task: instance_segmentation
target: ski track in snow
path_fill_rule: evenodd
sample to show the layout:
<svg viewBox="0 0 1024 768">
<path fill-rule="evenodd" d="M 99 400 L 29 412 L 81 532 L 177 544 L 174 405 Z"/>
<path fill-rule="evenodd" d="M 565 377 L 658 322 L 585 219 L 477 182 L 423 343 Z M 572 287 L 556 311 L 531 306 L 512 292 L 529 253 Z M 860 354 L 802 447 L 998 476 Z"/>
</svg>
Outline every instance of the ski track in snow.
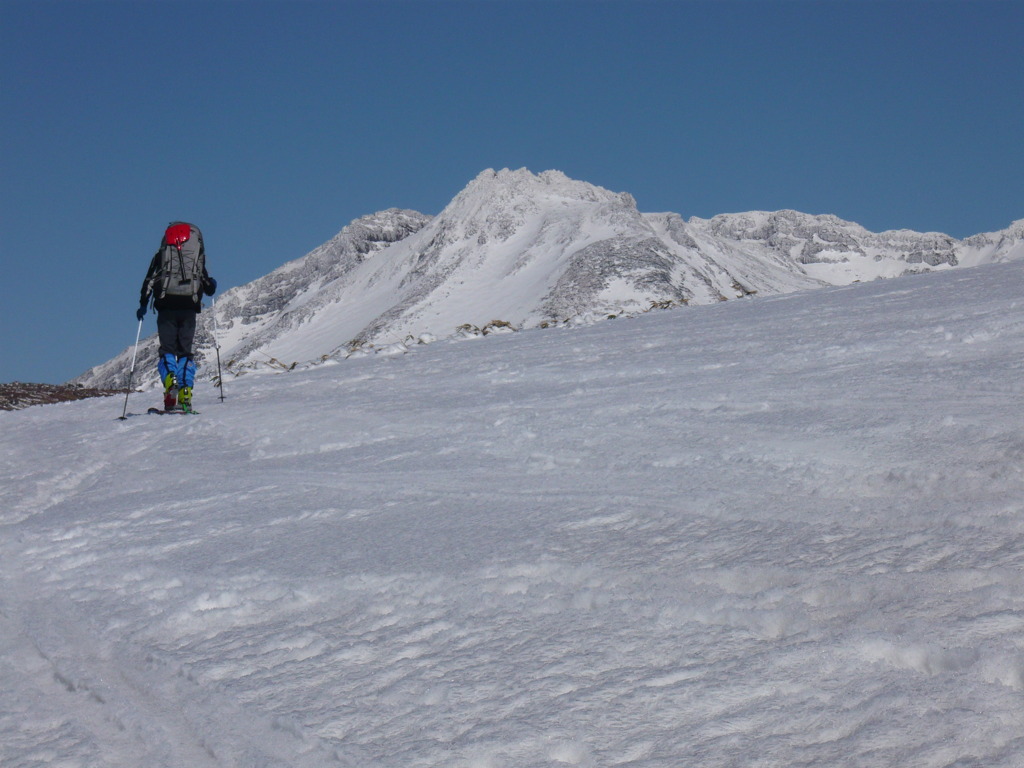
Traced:
<svg viewBox="0 0 1024 768">
<path fill-rule="evenodd" d="M 136 414 L 121 423 L 117 397 L 0 413 L 0 762 L 5 768 L 121 766 L 318 766 L 511 768 L 515 766 L 1021 766 L 1024 762 L 1024 428 L 1021 423 L 1024 276 L 1011 264 L 667 312 L 594 325 L 437 343 L 394 357 L 376 356 L 291 374 L 251 375 L 230 381 L 224 405 L 207 383 L 196 388 L 202 416 L 174 420 Z M 133 394 L 128 410 L 141 414 L 156 394 Z"/>
</svg>

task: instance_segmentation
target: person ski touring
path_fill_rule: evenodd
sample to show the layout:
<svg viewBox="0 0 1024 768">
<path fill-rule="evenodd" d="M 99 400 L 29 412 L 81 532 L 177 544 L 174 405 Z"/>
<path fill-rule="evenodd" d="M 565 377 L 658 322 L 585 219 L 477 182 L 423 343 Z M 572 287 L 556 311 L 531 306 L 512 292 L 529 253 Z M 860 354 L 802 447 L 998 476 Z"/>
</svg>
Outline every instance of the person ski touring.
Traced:
<svg viewBox="0 0 1024 768">
<path fill-rule="evenodd" d="M 158 250 L 152 260 L 142 286 L 137 319 L 141 322 L 145 316 L 151 296 L 156 313 L 159 341 L 158 373 L 164 388 L 164 410 L 192 412 L 192 393 L 196 369 L 193 352 L 197 315 L 202 309 L 202 295 L 213 296 L 218 283 L 207 273 L 202 233 L 194 224 L 177 221 L 168 225 Z"/>
</svg>

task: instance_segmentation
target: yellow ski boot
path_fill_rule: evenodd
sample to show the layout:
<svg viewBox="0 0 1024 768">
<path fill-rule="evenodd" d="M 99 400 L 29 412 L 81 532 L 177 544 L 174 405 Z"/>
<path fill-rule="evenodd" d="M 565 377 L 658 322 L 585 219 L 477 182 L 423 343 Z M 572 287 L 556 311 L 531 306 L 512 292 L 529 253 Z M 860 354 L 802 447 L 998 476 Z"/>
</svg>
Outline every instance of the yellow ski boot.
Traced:
<svg viewBox="0 0 1024 768">
<path fill-rule="evenodd" d="M 164 410 L 169 411 L 174 410 L 178 402 L 179 392 L 177 388 L 177 383 L 172 373 L 167 373 L 164 378 L 163 382 L 164 388 Z"/>
</svg>

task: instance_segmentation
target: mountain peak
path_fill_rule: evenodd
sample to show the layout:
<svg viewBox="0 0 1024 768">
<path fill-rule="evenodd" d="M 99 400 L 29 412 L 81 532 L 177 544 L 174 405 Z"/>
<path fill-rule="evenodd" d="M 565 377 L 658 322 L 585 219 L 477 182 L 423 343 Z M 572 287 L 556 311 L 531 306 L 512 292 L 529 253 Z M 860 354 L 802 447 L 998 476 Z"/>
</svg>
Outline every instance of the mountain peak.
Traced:
<svg viewBox="0 0 1024 768">
<path fill-rule="evenodd" d="M 941 234 L 897 231 L 876 234 L 833 215 L 813 215 L 791 210 L 738 213 L 686 221 L 674 213 L 642 214 L 632 196 L 574 179 L 558 170 L 503 169 L 482 171 L 435 217 L 393 208 L 356 219 L 327 243 L 252 283 L 229 290 L 217 298 L 216 317 L 222 358 L 234 374 L 253 368 L 316 364 L 360 351 L 401 347 L 410 340 L 452 337 L 471 327 L 484 328 L 494 321 L 518 329 L 640 313 L 656 307 L 709 304 L 754 294 L 765 295 L 1024 257 L 1024 219 L 1007 230 L 960 241 Z M 93 387 L 123 387 L 129 351 L 75 380 Z M 197 359 L 213 355 L 213 312 L 202 313 Z M 138 363 L 144 369 L 155 359 L 155 344 L 147 343 Z"/>
<path fill-rule="evenodd" d="M 635 206 L 632 196 L 627 193 L 615 193 L 587 182 L 573 179 L 560 170 L 546 170 L 536 175 L 526 168 L 514 170 L 506 168 L 498 171 L 488 169 L 480 173 L 454 200 L 463 196 L 488 195 L 498 195 L 506 198 L 515 195 L 539 196 L 589 202 L 628 202 Z"/>
</svg>

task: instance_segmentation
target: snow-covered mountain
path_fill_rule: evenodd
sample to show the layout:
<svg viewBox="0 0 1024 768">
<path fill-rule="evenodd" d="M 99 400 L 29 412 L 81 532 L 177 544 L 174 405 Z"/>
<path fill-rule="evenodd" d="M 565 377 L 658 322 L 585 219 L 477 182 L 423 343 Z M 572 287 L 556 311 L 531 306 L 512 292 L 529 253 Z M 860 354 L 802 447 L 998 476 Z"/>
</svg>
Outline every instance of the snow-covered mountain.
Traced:
<svg viewBox="0 0 1024 768">
<path fill-rule="evenodd" d="M 674 213 L 641 213 L 631 195 L 612 192 L 554 171 L 507 170 L 482 172 L 436 217 L 394 208 L 355 220 L 325 245 L 251 283 L 224 292 L 213 311 L 203 313 L 197 357 L 210 361 L 215 331 L 223 364 L 234 373 L 263 366 L 287 368 L 466 333 L 528 328 L 640 313 L 655 307 L 708 304 L 754 294 L 765 295 L 1024 257 L 1024 219 L 1002 232 L 980 235 L 961 241 L 942 234 L 896 231 L 877 234 L 834 216 L 815 216 L 792 211 L 742 213 L 686 220 Z M 86 386 L 125 386 L 131 349 L 75 380 Z M 138 368 L 152 370 L 156 355 L 154 343 L 142 345 Z"/>
</svg>

